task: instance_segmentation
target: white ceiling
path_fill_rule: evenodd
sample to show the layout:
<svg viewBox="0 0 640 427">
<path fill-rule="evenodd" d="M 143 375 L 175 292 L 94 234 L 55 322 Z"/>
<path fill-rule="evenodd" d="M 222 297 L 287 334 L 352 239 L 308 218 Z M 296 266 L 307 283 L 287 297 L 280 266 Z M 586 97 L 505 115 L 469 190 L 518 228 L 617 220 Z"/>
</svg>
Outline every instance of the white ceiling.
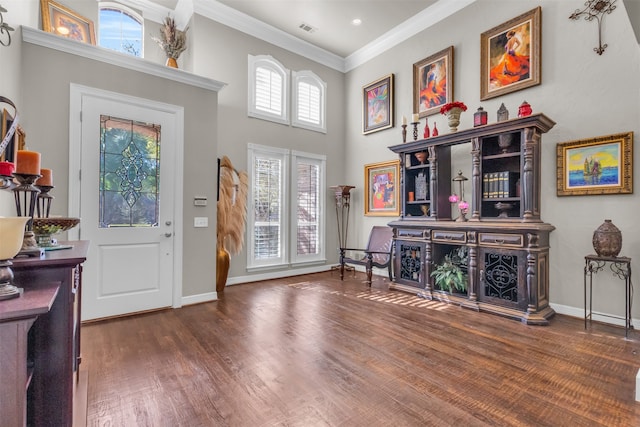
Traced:
<svg viewBox="0 0 640 427">
<path fill-rule="evenodd" d="M 187 23 L 192 14 L 196 13 L 335 69 L 346 72 L 360 65 L 375 56 L 447 17 L 477 0 L 119 0 L 124 3 L 142 11 L 145 18 L 160 22 L 169 14 L 174 16 L 179 27 Z M 302 23 L 314 28 L 314 32 L 306 32 L 298 28 Z M 351 21 L 356 18 L 362 19 L 362 25 L 354 26 Z"/>
<path fill-rule="evenodd" d="M 399 25 L 436 2 L 438 0 L 217 0 L 221 3 L 323 49 L 345 58 Z M 314 32 L 308 33 L 299 28 L 302 23 L 314 28 Z M 362 20 L 361 25 L 355 26 L 350 22 L 357 17 Z"/>
</svg>

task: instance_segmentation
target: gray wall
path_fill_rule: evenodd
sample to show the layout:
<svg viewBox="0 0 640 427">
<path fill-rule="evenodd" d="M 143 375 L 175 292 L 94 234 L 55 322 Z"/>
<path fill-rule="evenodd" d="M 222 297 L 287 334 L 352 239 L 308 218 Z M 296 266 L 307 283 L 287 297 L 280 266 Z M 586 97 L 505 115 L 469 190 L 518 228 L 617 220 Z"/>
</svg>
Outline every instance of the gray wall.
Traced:
<svg viewBox="0 0 640 427">
<path fill-rule="evenodd" d="M 603 42 L 610 45 L 601 57 L 592 51 L 598 42 L 596 22 L 572 21 L 567 18 L 579 4 L 559 1 L 502 1 L 480 0 L 451 17 L 375 58 L 347 74 L 346 113 L 347 167 L 345 181 L 362 189 L 364 164 L 394 159 L 394 154 L 385 147 L 401 142 L 400 126 L 367 136 L 361 135 L 361 89 L 363 85 L 392 72 L 396 78 L 396 122 L 412 113 L 412 64 L 450 45 L 454 45 L 454 98 L 465 102 L 470 109 L 462 115 L 461 129 L 472 127 L 473 112 L 481 105 L 489 112 L 489 121 L 495 121 L 497 108 L 504 103 L 514 118 L 517 114 L 517 107 L 525 100 L 531 104 L 535 112 L 542 112 L 558 123 L 551 131 L 543 136 L 542 151 L 542 219 L 557 228 L 551 235 L 551 303 L 558 309 L 580 316 L 583 305 L 583 278 L 584 256 L 594 252 L 591 241 L 593 231 L 608 217 L 623 231 L 622 255 L 633 257 L 634 263 L 640 261 L 640 237 L 637 216 L 639 194 L 627 195 L 556 197 L 556 144 L 573 140 L 633 131 L 637 141 L 640 129 L 640 51 L 622 3 L 618 2 L 618 9 L 605 17 L 603 27 Z M 542 6 L 542 84 L 480 103 L 479 71 L 480 59 L 480 34 L 538 6 Z M 598 311 L 624 315 L 624 284 L 610 274 L 605 273 L 596 278 L 593 297 Z M 467 176 L 471 174 L 470 147 L 461 146 L 455 150 L 452 171 L 462 168 Z M 387 223 L 388 219 L 359 216 L 356 228 L 357 238 L 362 244 L 372 225 Z M 429 117 L 429 123 L 436 122 L 441 133 L 447 132 L 444 117 L 438 114 Z M 355 210 L 363 213 L 362 193 L 356 193 Z M 640 295 L 635 296 L 634 312 L 637 318 L 640 314 Z M 637 149 L 633 160 L 640 158 Z"/>
</svg>

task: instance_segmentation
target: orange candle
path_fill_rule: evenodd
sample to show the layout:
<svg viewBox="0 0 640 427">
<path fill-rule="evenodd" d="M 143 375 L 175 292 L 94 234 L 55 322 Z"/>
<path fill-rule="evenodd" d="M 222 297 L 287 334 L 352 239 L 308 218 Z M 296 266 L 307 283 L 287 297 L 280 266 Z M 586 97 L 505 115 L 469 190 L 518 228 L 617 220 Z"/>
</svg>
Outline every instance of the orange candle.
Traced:
<svg viewBox="0 0 640 427">
<path fill-rule="evenodd" d="M 40 174 L 41 154 L 38 152 L 23 150 L 18 150 L 17 152 L 15 173 L 24 174 L 36 175 Z"/>
<path fill-rule="evenodd" d="M 41 176 L 35 183 L 36 185 L 41 186 L 53 186 L 52 173 L 52 169 L 43 168 L 39 171 Z"/>
</svg>

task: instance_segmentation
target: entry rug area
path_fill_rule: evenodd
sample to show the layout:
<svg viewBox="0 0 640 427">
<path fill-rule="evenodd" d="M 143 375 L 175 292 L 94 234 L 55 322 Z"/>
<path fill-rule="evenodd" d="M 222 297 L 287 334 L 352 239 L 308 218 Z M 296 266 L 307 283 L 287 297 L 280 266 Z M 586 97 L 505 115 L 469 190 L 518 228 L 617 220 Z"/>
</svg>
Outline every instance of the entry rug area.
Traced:
<svg viewBox="0 0 640 427">
<path fill-rule="evenodd" d="M 336 290 L 328 289 L 321 284 L 308 281 L 287 285 L 290 287 L 298 289 L 305 290 L 346 297 L 351 297 L 384 303 L 413 307 L 424 308 L 441 311 L 451 307 L 448 303 L 436 300 L 428 300 L 420 296 L 402 292 L 390 291 L 383 291 L 372 289 L 351 292 L 342 290 Z"/>
</svg>

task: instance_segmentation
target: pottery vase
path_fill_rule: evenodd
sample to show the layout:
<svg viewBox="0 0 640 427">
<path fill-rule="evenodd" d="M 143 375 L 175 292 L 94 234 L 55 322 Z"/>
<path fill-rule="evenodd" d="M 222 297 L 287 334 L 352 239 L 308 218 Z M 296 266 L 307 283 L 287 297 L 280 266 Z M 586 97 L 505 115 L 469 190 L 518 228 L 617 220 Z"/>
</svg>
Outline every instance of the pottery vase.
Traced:
<svg viewBox="0 0 640 427">
<path fill-rule="evenodd" d="M 166 62 L 166 66 L 173 68 L 178 68 L 177 60 L 174 58 L 169 57 Z"/>
<path fill-rule="evenodd" d="M 594 231 L 592 241 L 594 249 L 599 256 L 604 257 L 617 257 L 621 250 L 622 246 L 622 232 L 612 223 L 610 219 L 605 219 L 605 222 Z"/>
<path fill-rule="evenodd" d="M 216 292 L 222 292 L 225 288 L 229 270 L 230 262 L 230 255 L 228 251 L 224 248 L 217 248 L 216 267 Z"/>
<path fill-rule="evenodd" d="M 458 107 L 453 107 L 455 108 L 450 109 L 446 114 L 448 121 L 449 130 L 452 132 L 457 132 L 457 127 L 459 126 L 460 122 L 460 116 L 462 112 L 462 109 Z"/>
</svg>

